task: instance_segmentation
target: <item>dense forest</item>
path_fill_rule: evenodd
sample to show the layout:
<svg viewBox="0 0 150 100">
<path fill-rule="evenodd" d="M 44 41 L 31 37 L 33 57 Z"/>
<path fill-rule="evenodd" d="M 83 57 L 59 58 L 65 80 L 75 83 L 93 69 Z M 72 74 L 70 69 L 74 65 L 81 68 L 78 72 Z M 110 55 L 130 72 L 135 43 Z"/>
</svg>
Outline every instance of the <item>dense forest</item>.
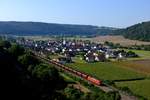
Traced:
<svg viewBox="0 0 150 100">
<path fill-rule="evenodd" d="M 98 35 L 103 35 L 111 33 L 115 28 L 103 27 L 94 26 L 90 25 L 81 25 L 65 24 L 60 24 L 50 23 L 34 22 L 16 22 L 12 21 L 8 22 L 2 21 L 0 23 L 0 34 L 4 34 L 19 35 L 63 35 L 67 36 L 70 35 L 68 36 L 79 35 L 88 35 L 86 36 L 91 35 L 89 36 Z"/>
<path fill-rule="evenodd" d="M 144 22 L 142 23 L 141 23 L 134 25 L 130 27 L 128 27 L 125 29 L 115 30 L 115 32 L 114 33 L 118 35 L 118 34 L 121 35 L 122 35 L 126 38 L 133 39 L 134 40 L 149 41 L 150 41 L 150 22 Z"/>
</svg>

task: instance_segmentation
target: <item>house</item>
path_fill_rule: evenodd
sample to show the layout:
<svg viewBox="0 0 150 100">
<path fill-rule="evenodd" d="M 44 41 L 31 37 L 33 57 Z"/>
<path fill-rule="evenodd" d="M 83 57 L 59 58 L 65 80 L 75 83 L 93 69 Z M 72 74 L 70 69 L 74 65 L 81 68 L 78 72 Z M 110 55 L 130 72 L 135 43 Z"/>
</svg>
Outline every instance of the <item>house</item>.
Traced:
<svg viewBox="0 0 150 100">
<path fill-rule="evenodd" d="M 105 55 L 104 53 L 99 53 L 101 54 L 90 52 L 89 53 L 85 53 L 87 54 L 83 56 L 85 56 L 85 60 L 88 62 L 92 62 L 105 61 L 106 60 Z"/>
<path fill-rule="evenodd" d="M 101 61 L 102 62 L 106 61 L 106 58 L 104 53 L 101 53 L 100 55 L 99 53 L 96 59 L 97 61 Z M 98 59 L 97 60 L 97 58 L 98 58 Z"/>
<path fill-rule="evenodd" d="M 110 51 L 106 51 L 108 52 L 105 52 L 105 57 L 106 59 L 113 58 L 117 58 L 117 56 L 114 52 Z"/>
<path fill-rule="evenodd" d="M 95 60 L 95 56 L 92 54 L 87 54 L 89 55 L 85 56 L 85 60 L 88 62 L 94 62 Z"/>
</svg>

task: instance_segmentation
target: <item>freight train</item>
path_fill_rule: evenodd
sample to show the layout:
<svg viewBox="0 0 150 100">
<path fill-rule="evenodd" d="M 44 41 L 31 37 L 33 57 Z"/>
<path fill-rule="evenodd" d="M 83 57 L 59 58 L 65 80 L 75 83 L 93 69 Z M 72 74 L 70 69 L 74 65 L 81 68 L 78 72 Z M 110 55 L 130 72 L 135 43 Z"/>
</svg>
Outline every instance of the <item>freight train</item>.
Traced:
<svg viewBox="0 0 150 100">
<path fill-rule="evenodd" d="M 69 67 L 66 66 L 56 61 L 47 59 L 44 57 L 43 57 L 36 55 L 39 57 L 43 59 L 44 60 L 45 60 L 50 63 L 55 65 L 60 68 L 71 73 L 76 75 L 92 83 L 93 84 L 98 85 L 98 86 L 102 85 L 102 80 L 97 79 L 92 76 L 87 74 L 80 71 L 78 71 Z"/>
<path fill-rule="evenodd" d="M 59 63 L 59 62 L 54 61 L 50 60 L 50 63 L 54 64 L 61 68 L 62 69 L 74 74 L 92 83 L 96 85 L 102 85 L 102 81 L 93 77 L 92 76 L 87 74 L 80 71 L 78 71 L 74 69 L 71 68 Z"/>
</svg>

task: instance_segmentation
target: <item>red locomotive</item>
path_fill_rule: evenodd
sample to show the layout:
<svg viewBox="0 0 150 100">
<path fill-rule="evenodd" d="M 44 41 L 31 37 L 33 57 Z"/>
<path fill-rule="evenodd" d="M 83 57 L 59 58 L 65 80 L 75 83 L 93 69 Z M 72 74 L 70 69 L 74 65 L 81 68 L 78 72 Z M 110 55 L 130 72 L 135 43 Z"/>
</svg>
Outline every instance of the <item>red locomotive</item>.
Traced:
<svg viewBox="0 0 150 100">
<path fill-rule="evenodd" d="M 88 82 L 89 81 L 96 85 L 101 85 L 102 82 L 99 80 L 93 77 L 89 76 L 87 78 Z"/>
</svg>

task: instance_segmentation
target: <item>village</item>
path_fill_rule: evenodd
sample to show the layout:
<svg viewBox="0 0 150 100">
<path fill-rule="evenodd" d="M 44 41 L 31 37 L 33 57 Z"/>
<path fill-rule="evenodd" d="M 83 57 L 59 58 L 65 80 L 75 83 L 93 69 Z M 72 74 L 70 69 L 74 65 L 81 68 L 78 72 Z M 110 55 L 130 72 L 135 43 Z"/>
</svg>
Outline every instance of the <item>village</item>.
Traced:
<svg viewBox="0 0 150 100">
<path fill-rule="evenodd" d="M 29 39 L 17 39 L 17 43 L 18 43 L 37 52 L 41 53 L 39 54 L 47 55 L 48 58 L 55 60 L 61 63 L 69 63 L 73 62 L 72 59 L 73 58 L 77 56 L 79 57 L 79 59 L 83 60 L 89 63 L 97 62 L 114 61 L 127 60 L 125 59 L 134 57 L 132 58 L 138 57 L 138 55 L 132 51 L 126 51 L 120 48 L 114 49 L 110 46 L 98 43 L 93 43 L 89 41 L 77 40 L 57 39 L 59 40 L 44 40 L 46 41 L 41 40 L 37 41 Z"/>
</svg>

